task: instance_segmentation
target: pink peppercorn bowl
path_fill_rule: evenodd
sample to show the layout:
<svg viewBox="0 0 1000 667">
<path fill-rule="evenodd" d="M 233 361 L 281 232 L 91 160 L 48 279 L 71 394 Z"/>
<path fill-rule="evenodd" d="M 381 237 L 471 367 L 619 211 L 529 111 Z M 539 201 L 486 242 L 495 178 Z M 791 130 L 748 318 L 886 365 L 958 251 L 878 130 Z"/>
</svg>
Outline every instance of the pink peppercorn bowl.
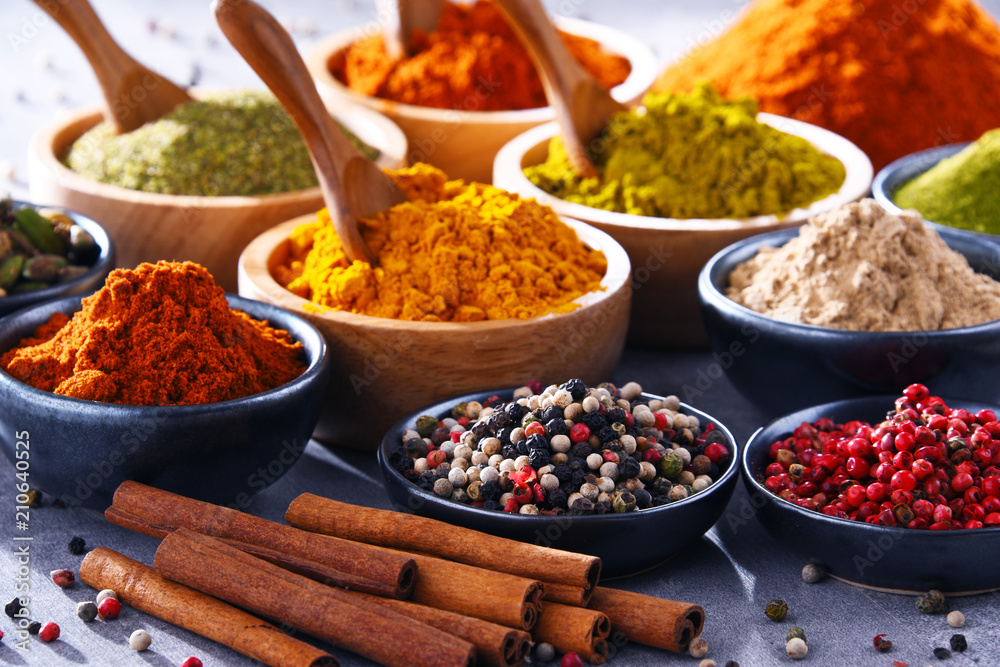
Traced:
<svg viewBox="0 0 1000 667">
<path fill-rule="evenodd" d="M 1000 385 L 995 381 L 1000 368 L 1000 319 L 974 326 L 935 331 L 861 332 L 782 321 L 757 312 L 726 297 L 730 274 L 737 265 L 752 258 L 761 247 L 779 247 L 797 236 L 798 229 L 785 229 L 751 237 L 728 246 L 710 259 L 699 274 L 698 289 L 702 314 L 714 353 L 713 376 L 700 379 L 695 390 L 703 391 L 723 372 L 739 391 L 771 417 L 812 405 L 869 394 L 898 391 L 913 382 L 932 384 L 937 394 L 1000 402 Z M 1000 241 L 962 230 L 938 227 L 936 231 L 950 248 L 962 254 L 976 271 L 1000 280 Z"/>
<path fill-rule="evenodd" d="M 378 449 L 378 459 L 386 490 L 392 502 L 404 511 L 507 538 L 600 557 L 602 561 L 602 580 L 633 575 L 656 567 L 706 533 L 723 514 L 735 489 L 738 473 L 739 445 L 730 431 L 717 419 L 682 402 L 680 409 L 684 414 L 697 416 L 703 425 L 712 422 L 725 436 L 730 458 L 719 478 L 707 488 L 688 497 L 662 506 L 621 513 L 610 512 L 602 515 L 552 516 L 517 514 L 482 509 L 440 497 L 408 481 L 389 461 L 391 452 L 400 445 L 404 431 L 412 428 L 420 415 L 449 416 L 455 404 L 471 401 L 483 401 L 495 394 L 505 401 L 511 400 L 513 388 L 503 390 L 475 393 L 428 406 L 401 419 L 386 433 Z M 644 393 L 647 398 L 663 398 Z"/>
<path fill-rule="evenodd" d="M 837 401 L 799 410 L 778 418 L 756 431 L 747 442 L 741 457 L 742 476 L 758 520 L 774 541 L 774 547 L 789 551 L 804 561 L 822 566 L 831 576 L 848 583 L 893 592 L 914 594 L 936 589 L 950 595 L 973 594 L 1000 588 L 1000 569 L 988 565 L 1000 551 L 1000 526 L 955 530 L 931 530 L 880 525 L 826 515 L 777 496 L 763 485 L 771 445 L 790 436 L 804 421 L 811 424 L 822 418 L 831 418 L 836 424 L 857 419 L 875 425 L 885 419 L 887 411 L 892 412 L 897 395 L 883 395 Z M 947 406 L 976 412 L 982 408 L 1000 412 L 1000 406 L 945 397 Z"/>
</svg>

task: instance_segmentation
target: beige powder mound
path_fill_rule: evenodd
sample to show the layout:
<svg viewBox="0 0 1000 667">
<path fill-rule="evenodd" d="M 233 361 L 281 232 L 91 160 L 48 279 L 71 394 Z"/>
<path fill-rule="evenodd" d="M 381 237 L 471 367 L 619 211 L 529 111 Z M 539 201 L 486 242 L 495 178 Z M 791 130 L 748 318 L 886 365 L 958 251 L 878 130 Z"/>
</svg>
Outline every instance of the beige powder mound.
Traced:
<svg viewBox="0 0 1000 667">
<path fill-rule="evenodd" d="M 727 296 L 742 305 L 779 320 L 857 331 L 930 331 L 963 327 L 1000 319 L 1000 283 L 973 270 L 962 255 L 948 248 L 935 231 L 924 226 L 918 213 L 909 210 L 898 216 L 888 213 L 870 198 L 810 219 L 801 229 L 798 236 L 779 248 L 762 248 L 754 258 L 740 265 L 731 274 Z"/>
</svg>

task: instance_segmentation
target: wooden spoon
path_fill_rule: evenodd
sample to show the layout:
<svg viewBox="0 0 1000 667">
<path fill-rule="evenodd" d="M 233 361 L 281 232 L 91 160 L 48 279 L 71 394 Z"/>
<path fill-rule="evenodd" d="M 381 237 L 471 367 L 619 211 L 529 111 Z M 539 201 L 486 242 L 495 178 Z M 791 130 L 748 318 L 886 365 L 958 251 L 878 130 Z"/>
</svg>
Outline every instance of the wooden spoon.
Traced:
<svg viewBox="0 0 1000 667">
<path fill-rule="evenodd" d="M 383 40 L 388 57 L 394 61 L 413 54 L 410 49 L 413 34 L 417 29 L 429 32 L 435 29 L 446 0 L 379 0 L 377 4 L 379 21 L 381 23 Z"/>
<path fill-rule="evenodd" d="M 612 97 L 569 53 L 538 0 L 495 0 L 497 6 L 505 14 L 514 30 L 520 37 L 536 65 L 550 105 L 555 108 L 564 144 L 573 167 L 584 176 L 595 177 L 597 173 L 586 147 L 605 129 L 612 114 L 626 108 Z"/>
<path fill-rule="evenodd" d="M 378 167 L 352 144 L 338 127 L 325 108 L 306 67 L 288 34 L 268 12 L 251 0 L 215 0 L 213 8 L 217 22 L 231 43 L 257 73 L 286 109 L 300 131 L 308 148 L 332 221 L 349 260 L 366 260 L 373 264 L 375 260 L 356 225 L 359 219 L 371 216 L 406 200 L 405 196 Z"/>
<path fill-rule="evenodd" d="M 113 124 L 117 134 L 129 132 L 163 116 L 175 107 L 192 99 L 186 91 L 137 62 L 121 49 L 106 30 L 87 0 L 35 0 L 71 37 L 87 57 L 102 89 L 106 104 L 105 118 Z"/>
</svg>

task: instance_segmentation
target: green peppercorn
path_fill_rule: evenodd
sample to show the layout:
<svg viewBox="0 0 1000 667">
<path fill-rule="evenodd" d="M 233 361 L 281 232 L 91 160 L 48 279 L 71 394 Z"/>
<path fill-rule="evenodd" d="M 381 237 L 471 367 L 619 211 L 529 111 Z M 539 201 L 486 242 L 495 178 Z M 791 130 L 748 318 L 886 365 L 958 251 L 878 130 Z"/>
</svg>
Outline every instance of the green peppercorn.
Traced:
<svg viewBox="0 0 1000 667">
<path fill-rule="evenodd" d="M 41 505 L 42 495 L 41 491 L 35 488 L 31 488 L 26 492 L 27 500 L 27 506 L 32 507 L 38 507 Z"/>
<path fill-rule="evenodd" d="M 915 604 L 918 611 L 925 614 L 938 614 L 943 613 L 946 609 L 946 603 L 944 595 L 939 590 L 931 590 L 926 594 L 918 596 Z"/>
<path fill-rule="evenodd" d="M 438 419 L 429 415 L 424 415 L 417 418 L 416 423 L 416 429 L 421 437 L 428 438 L 438 427 Z"/>
<path fill-rule="evenodd" d="M 767 603 L 765 610 L 765 614 L 771 621 L 780 622 L 786 618 L 788 611 L 788 606 L 785 601 L 778 599 Z"/>
<path fill-rule="evenodd" d="M 681 473 L 683 469 L 683 464 L 680 458 L 674 452 L 670 451 L 663 455 L 659 460 L 658 465 L 661 475 L 668 478 L 673 479 L 677 478 Z"/>
<path fill-rule="evenodd" d="M 793 626 L 788 632 L 786 636 L 786 643 L 793 638 L 797 637 L 803 640 L 803 641 L 807 641 L 804 629 L 798 626 Z"/>
<path fill-rule="evenodd" d="M 612 501 L 612 507 L 615 512 L 620 513 L 629 512 L 634 510 L 636 506 L 636 500 L 634 495 L 627 490 L 622 490 L 615 494 Z"/>
<path fill-rule="evenodd" d="M 453 418 L 457 420 L 466 415 L 466 411 L 467 403 L 463 402 L 458 404 L 453 407 L 451 413 Z"/>
</svg>

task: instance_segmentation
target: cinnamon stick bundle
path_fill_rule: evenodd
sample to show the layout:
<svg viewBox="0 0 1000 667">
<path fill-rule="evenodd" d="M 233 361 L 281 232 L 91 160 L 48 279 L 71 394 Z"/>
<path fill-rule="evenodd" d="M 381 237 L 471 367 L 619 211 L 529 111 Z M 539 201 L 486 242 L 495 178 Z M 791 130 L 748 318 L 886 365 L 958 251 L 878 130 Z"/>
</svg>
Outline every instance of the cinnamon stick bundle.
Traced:
<svg viewBox="0 0 1000 667">
<path fill-rule="evenodd" d="M 520 667 L 524 662 L 530 650 L 532 637 L 529 633 L 478 619 L 410 602 L 375 596 L 359 592 L 343 591 L 348 595 L 364 601 L 419 620 L 468 641 L 476 647 L 477 665 L 491 667 Z"/>
<path fill-rule="evenodd" d="M 551 644 L 562 653 L 576 652 L 586 661 L 596 664 L 603 664 L 608 656 L 607 638 L 610 632 L 611 625 L 607 616 L 599 611 L 544 601 L 541 614 L 532 634 L 536 642 L 546 642 Z"/>
<path fill-rule="evenodd" d="M 153 565 L 165 577 L 268 617 L 278 618 L 299 630 L 391 667 L 405 667 L 416 664 L 431 667 L 467 667 L 475 664 L 475 649 L 472 644 L 438 629 L 389 610 L 344 599 L 343 592 L 271 564 L 213 538 L 179 527 L 164 538 L 156 552 Z"/>
<path fill-rule="evenodd" d="M 270 521 L 228 508 L 192 499 L 132 481 L 125 481 L 116 489 L 112 506 L 106 510 L 105 517 L 111 522 L 139 533 L 162 539 L 173 530 L 180 527 L 214 537 L 265 560 L 308 577 L 342 587 L 400 599 L 408 597 L 412 591 L 416 575 L 416 565 L 412 559 L 398 553 L 388 553 L 365 544 L 317 534 Z"/>
<path fill-rule="evenodd" d="M 536 579 L 543 582 L 577 586 L 589 591 L 596 585 L 600 575 L 600 558 L 544 547 L 490 535 L 427 518 L 391 511 L 356 506 L 306 493 L 293 500 L 286 513 L 285 519 L 291 525 L 308 530 L 351 540 L 409 551 L 416 551 L 491 570 Z"/>
<path fill-rule="evenodd" d="M 696 604 L 673 601 L 621 590 L 597 586 L 590 601 L 590 608 L 607 614 L 613 629 L 620 631 L 631 641 L 677 652 L 686 652 L 692 639 L 701 633 L 704 622 L 704 610 Z"/>
<path fill-rule="evenodd" d="M 244 655 L 273 667 L 326 667 L 340 664 L 334 657 L 307 643 L 292 637 L 262 620 L 213 597 L 165 579 L 152 568 L 109 549 L 97 548 L 88 553 L 80 567 L 79 574 L 82 581 L 95 589 L 114 589 L 121 601 L 141 611 L 220 643 Z"/>
<path fill-rule="evenodd" d="M 544 588 L 540 582 L 506 573 L 489 571 L 468 565 L 414 553 L 403 552 L 417 563 L 419 573 L 410 599 L 416 603 L 527 631 L 533 628 L 539 615 Z"/>
</svg>

